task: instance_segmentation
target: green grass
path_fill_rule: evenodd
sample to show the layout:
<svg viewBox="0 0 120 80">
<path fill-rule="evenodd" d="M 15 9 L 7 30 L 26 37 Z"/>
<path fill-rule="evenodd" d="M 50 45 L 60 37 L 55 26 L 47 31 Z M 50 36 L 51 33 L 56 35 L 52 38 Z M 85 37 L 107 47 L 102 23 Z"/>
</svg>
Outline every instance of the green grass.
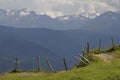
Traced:
<svg viewBox="0 0 120 80">
<path fill-rule="evenodd" d="M 104 49 L 98 50 L 100 49 L 94 49 L 90 51 L 90 53 L 95 54 L 107 53 L 116 52 L 118 51 L 120 54 L 120 45 L 118 46 L 113 47 L 115 48 L 111 47 Z"/>
<path fill-rule="evenodd" d="M 7 73 L 3 75 L 2 76 L 0 79 L 1 80 L 109 80 L 107 79 L 111 77 L 111 79 L 117 76 L 120 76 L 120 61 L 118 60 L 116 60 L 110 63 L 102 62 L 100 59 L 100 62 L 94 62 L 89 65 L 90 66 L 80 68 L 78 69 L 74 69 L 70 71 L 65 71 L 57 73 L 36 73 L 38 72 L 34 73 L 35 72 L 31 73 L 33 72 L 29 73 Z M 115 80 L 117 79 L 112 79 Z"/>
<path fill-rule="evenodd" d="M 95 56 L 95 60 L 88 65 L 89 66 L 78 68 L 74 68 L 73 70 L 67 71 L 62 71 L 57 73 L 43 72 L 31 72 L 15 73 L 6 73 L 0 76 L 0 80 L 120 80 L 120 47 L 116 47 L 114 51 L 112 52 L 116 53 L 113 55 L 117 58 L 115 59 L 111 62 L 105 62 L 102 60 L 96 57 Z M 107 49 L 106 52 L 107 54 Z"/>
</svg>

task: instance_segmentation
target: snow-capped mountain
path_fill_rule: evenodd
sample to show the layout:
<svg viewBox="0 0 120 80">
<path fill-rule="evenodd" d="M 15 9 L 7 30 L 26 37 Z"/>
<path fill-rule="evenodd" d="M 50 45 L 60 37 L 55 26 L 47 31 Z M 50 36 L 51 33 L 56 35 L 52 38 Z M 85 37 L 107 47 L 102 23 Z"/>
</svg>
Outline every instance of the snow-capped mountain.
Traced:
<svg viewBox="0 0 120 80">
<path fill-rule="evenodd" d="M 41 28 L 51 28 L 51 29 L 56 27 L 56 23 L 57 24 L 61 25 L 62 23 L 61 22 L 46 15 L 39 15 L 35 12 L 29 9 L 25 8 L 24 9 L 18 10 L 6 10 L 0 9 L 0 25 L 4 25 L 16 27 L 21 28 L 21 27 L 25 28 L 29 28 L 27 27 L 32 28 L 38 27 Z"/>
<path fill-rule="evenodd" d="M 82 13 L 78 15 L 68 15 L 56 18 L 60 21 L 63 22 L 64 26 L 64 28 L 69 29 L 79 29 L 89 22 L 91 20 L 101 15 L 98 13 L 90 13 L 92 14 L 85 12 L 83 13 Z"/>
<path fill-rule="evenodd" d="M 0 17 L 3 16 L 25 16 L 29 15 L 33 13 L 35 14 L 35 12 L 27 8 L 23 8 L 25 9 L 17 10 L 8 10 L 0 9 Z"/>
<path fill-rule="evenodd" d="M 84 23 L 90 19 L 91 19 L 91 18 L 84 14 L 80 15 L 75 15 L 65 16 L 54 18 L 49 17 L 51 16 L 46 15 L 42 15 L 38 14 L 34 11 L 27 8 L 23 8 L 25 9 L 17 10 L 5 10 L 1 9 L 0 12 L 0 25 L 4 25 L 16 27 L 21 28 L 21 27 L 26 28 L 42 28 L 57 29 L 74 29 L 78 28 Z"/>
<path fill-rule="evenodd" d="M 101 15 L 100 14 L 100 13 L 95 12 L 97 13 L 90 13 L 92 14 L 85 12 L 84 12 L 78 15 L 68 15 L 60 17 L 58 17 L 59 20 L 65 22 L 63 21 L 67 21 L 76 20 L 85 21 L 89 19 L 93 19 Z"/>
<path fill-rule="evenodd" d="M 90 30 L 102 33 L 108 33 L 115 34 L 119 34 L 120 26 L 120 13 L 116 12 L 109 11 L 104 13 L 98 17 L 96 17 L 96 18 L 89 21 L 89 23 L 88 23 L 83 27 L 81 28 L 85 30 Z"/>
<path fill-rule="evenodd" d="M 94 13 L 89 13 L 85 12 L 79 15 L 83 16 L 88 17 L 88 18 L 93 19 L 97 17 L 98 16 L 100 16 L 100 13 L 96 12 Z"/>
<path fill-rule="evenodd" d="M 89 18 L 81 15 L 65 15 L 67 16 L 58 17 L 57 19 L 61 22 L 63 23 L 64 29 L 78 29 L 88 22 L 88 21 L 92 19 Z"/>
<path fill-rule="evenodd" d="M 63 16 L 56 18 L 59 20 L 63 22 L 71 21 L 75 20 L 78 21 L 76 20 L 81 21 L 85 21 L 89 19 L 90 19 L 90 18 L 80 15 L 65 15 L 67 16 Z"/>
<path fill-rule="evenodd" d="M 42 15 L 38 14 L 34 11 L 27 8 L 23 8 L 25 9 L 17 10 L 8 10 L 0 9 L 0 25 L 5 25 L 14 27 L 19 28 L 46 28 L 58 30 L 62 30 L 77 29 L 89 29 L 87 30 L 92 29 L 98 29 L 102 27 L 98 27 L 98 26 L 111 27 L 120 25 L 119 19 L 120 13 L 118 12 L 113 12 L 109 11 L 102 14 L 96 13 L 98 12 L 94 13 L 90 13 L 92 14 L 85 12 L 78 15 L 67 15 L 55 18 L 51 18 L 50 16 L 46 15 Z"/>
</svg>

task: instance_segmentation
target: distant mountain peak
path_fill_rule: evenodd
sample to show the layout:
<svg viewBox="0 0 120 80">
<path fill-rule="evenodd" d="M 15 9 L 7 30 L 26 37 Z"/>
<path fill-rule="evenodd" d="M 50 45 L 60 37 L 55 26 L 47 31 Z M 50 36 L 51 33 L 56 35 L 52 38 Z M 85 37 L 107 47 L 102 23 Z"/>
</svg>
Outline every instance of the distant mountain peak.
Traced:
<svg viewBox="0 0 120 80">
<path fill-rule="evenodd" d="M 25 9 L 21 9 L 19 13 L 20 17 L 21 16 L 31 15 L 29 14 L 33 11 L 27 8 L 23 8 Z"/>
<path fill-rule="evenodd" d="M 28 8 L 22 8 L 24 9 L 16 10 L 18 9 L 12 10 L 8 10 L 0 9 L 0 16 L 3 15 L 11 16 L 15 16 L 15 15 L 23 17 L 23 16 L 27 16 L 31 14 L 35 14 L 37 13 L 32 10 Z"/>
<path fill-rule="evenodd" d="M 96 12 L 92 13 L 85 12 L 80 14 L 81 15 L 88 18 L 92 19 L 98 17 L 96 16 L 100 16 L 100 13 Z"/>
<path fill-rule="evenodd" d="M 33 11 L 32 10 L 28 8 L 24 8 L 22 9 L 20 10 L 22 11 L 29 12 Z"/>
<path fill-rule="evenodd" d="M 93 19 L 101 15 L 99 14 L 101 13 L 95 12 L 97 13 L 92 13 L 84 12 L 78 15 L 67 15 L 59 17 L 58 18 L 59 20 L 64 22 L 65 21 L 70 21 L 74 19 L 75 21 L 75 19 L 78 20 L 82 21 L 83 20 L 84 21 L 88 19 Z"/>
</svg>

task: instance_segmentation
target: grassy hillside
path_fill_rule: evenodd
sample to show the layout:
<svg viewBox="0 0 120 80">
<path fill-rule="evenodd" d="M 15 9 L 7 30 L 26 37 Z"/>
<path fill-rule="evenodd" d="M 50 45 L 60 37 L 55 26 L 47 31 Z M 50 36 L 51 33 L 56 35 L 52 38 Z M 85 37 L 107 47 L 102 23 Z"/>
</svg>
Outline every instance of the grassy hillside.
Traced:
<svg viewBox="0 0 120 80">
<path fill-rule="evenodd" d="M 116 47 L 112 52 L 109 52 L 108 48 L 107 51 L 101 51 L 101 53 L 97 54 L 93 54 L 95 60 L 88 65 L 89 66 L 78 68 L 76 68 L 72 70 L 68 71 L 62 71 L 57 73 L 43 72 L 29 72 L 13 73 L 6 73 L 2 75 L 1 74 L 0 80 L 120 80 L 120 47 Z M 92 51 L 92 53 L 95 53 L 95 51 Z M 110 56 L 111 56 L 113 57 L 109 59 Z M 101 56 L 104 54 L 104 57 Z M 105 57 L 106 56 L 108 57 Z"/>
</svg>

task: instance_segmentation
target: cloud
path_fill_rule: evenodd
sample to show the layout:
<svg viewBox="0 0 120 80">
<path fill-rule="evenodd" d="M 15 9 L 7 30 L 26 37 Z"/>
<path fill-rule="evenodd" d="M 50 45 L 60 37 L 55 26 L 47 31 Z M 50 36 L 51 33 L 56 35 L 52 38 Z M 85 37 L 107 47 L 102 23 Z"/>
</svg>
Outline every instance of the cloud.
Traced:
<svg viewBox="0 0 120 80">
<path fill-rule="evenodd" d="M 39 14 L 46 14 L 54 18 L 57 16 L 70 15 L 74 15 L 78 14 L 77 15 L 82 13 L 83 12 L 93 13 L 97 12 L 102 13 L 106 11 L 115 11 L 119 8 L 118 4 L 119 6 L 118 2 L 119 4 L 119 0 L 61 0 L 63 1 L 59 0 L 0 0 L 0 8 L 7 9 L 14 9 L 29 8 L 36 11 Z"/>
<path fill-rule="evenodd" d="M 58 16 L 63 16 L 65 15 L 60 12 L 54 11 L 45 11 L 47 12 L 42 12 L 39 14 L 44 15 L 45 14 L 53 18 L 60 17 Z"/>
</svg>

